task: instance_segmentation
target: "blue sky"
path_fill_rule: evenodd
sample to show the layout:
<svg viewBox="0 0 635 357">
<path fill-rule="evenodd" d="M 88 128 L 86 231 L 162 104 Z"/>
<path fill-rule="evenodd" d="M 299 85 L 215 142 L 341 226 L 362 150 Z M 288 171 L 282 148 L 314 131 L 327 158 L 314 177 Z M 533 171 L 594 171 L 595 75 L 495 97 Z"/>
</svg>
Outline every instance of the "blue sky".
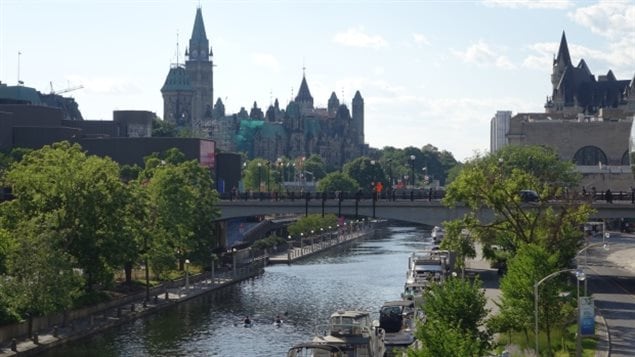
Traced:
<svg viewBox="0 0 635 357">
<path fill-rule="evenodd" d="M 462 160 L 489 149 L 489 121 L 498 109 L 516 112 L 542 112 L 546 96 L 551 94 L 551 63 L 564 29 L 574 63 L 584 58 L 594 75 L 604 74 L 611 68 L 619 79 L 631 79 L 635 73 L 635 1 L 556 1 L 536 0 L 430 1 L 276 0 L 249 1 L 117 0 L 0 0 L 0 81 L 14 85 L 18 77 L 18 51 L 20 60 L 20 80 L 44 93 L 50 91 L 50 81 L 55 90 L 81 85 L 85 88 L 71 92 L 86 119 L 112 119 L 112 111 L 127 109 L 149 110 L 163 116 L 161 89 L 171 63 L 176 62 L 177 32 L 180 44 L 180 62 L 191 33 L 197 6 L 201 5 L 207 34 L 213 49 L 215 65 L 214 95 L 224 100 L 228 112 L 236 112 L 242 107 L 250 108 L 255 100 L 263 110 L 277 97 L 283 107 L 298 90 L 305 66 L 307 80 L 316 105 L 324 107 L 332 91 L 349 106 L 356 89 L 365 98 L 365 140 L 374 148 L 434 145 Z"/>
</svg>

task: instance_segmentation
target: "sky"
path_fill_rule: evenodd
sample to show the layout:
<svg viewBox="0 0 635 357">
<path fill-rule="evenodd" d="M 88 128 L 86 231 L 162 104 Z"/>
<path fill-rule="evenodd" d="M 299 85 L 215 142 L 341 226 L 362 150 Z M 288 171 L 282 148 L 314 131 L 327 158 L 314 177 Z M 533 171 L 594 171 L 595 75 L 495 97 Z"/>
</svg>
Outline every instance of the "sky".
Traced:
<svg viewBox="0 0 635 357">
<path fill-rule="evenodd" d="M 452 153 L 460 162 L 489 150 L 490 121 L 498 109 L 518 112 L 544 112 L 545 98 L 551 94 L 550 68 L 564 30 L 574 64 L 584 58 L 592 73 L 603 76 L 611 68 L 618 79 L 632 79 L 635 74 L 635 0 L 574 1 L 570 0 L 481 0 L 477 1 L 389 0 L 199 0 L 0 0 L 0 81 L 14 86 L 18 80 L 45 93 L 84 86 L 64 94 L 75 98 L 85 119 L 112 120 L 112 110 L 150 110 L 163 117 L 163 103 L 160 91 L 171 64 L 184 62 L 184 52 L 192 32 L 196 8 L 201 6 L 206 32 L 214 53 L 214 97 L 223 99 L 228 114 L 251 108 L 255 102 L 264 110 L 277 98 L 283 108 L 296 95 L 304 72 L 316 106 L 325 107 L 332 92 L 351 108 L 352 98 L 358 89 L 365 101 L 365 140 L 372 148 L 422 146 L 429 144 Z"/>
</svg>

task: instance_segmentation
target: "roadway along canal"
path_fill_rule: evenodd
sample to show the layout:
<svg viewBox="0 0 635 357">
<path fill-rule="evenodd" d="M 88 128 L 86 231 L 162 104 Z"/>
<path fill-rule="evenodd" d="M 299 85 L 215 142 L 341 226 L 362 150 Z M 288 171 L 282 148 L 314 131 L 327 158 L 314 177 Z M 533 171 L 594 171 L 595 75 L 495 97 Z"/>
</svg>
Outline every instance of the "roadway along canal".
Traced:
<svg viewBox="0 0 635 357">
<path fill-rule="evenodd" d="M 95 337 L 48 352 L 45 356 L 270 356 L 283 356 L 293 344 L 310 340 L 316 325 L 326 323 L 328 316 L 337 309 L 361 309 L 374 312 L 373 318 L 378 318 L 378 310 L 384 301 L 399 299 L 406 278 L 407 258 L 412 251 L 431 244 L 428 228 L 411 226 L 388 226 L 378 229 L 375 233 L 346 251 L 324 253 L 290 266 L 282 265 L 269 266 L 262 276 L 227 289 L 223 292 L 195 299 L 153 316 L 122 326 Z M 243 328 L 241 322 L 246 314 L 255 322 L 253 328 Z M 285 321 L 279 329 L 272 324 L 275 315 L 281 315 Z"/>
</svg>

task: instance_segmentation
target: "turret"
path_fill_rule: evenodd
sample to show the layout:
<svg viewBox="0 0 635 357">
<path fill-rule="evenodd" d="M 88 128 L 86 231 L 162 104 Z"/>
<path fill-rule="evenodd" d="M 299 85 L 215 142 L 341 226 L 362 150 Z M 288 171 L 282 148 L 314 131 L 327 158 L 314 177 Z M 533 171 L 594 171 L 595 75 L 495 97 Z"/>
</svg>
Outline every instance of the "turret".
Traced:
<svg viewBox="0 0 635 357">
<path fill-rule="evenodd" d="M 556 57 L 553 62 L 553 66 L 551 78 L 552 86 L 556 88 L 563 74 L 567 67 L 572 66 L 572 64 L 568 48 L 565 32 L 563 31 L 559 48 L 558 53 Z"/>
<path fill-rule="evenodd" d="M 332 115 L 333 114 L 336 112 L 340 104 L 339 100 L 336 95 L 333 91 L 328 101 L 328 113 Z"/>
<path fill-rule="evenodd" d="M 294 101 L 299 104 L 302 113 L 310 112 L 313 108 L 313 98 L 310 93 L 306 79 L 304 73 L 303 76 L 302 81 L 297 95 Z"/>
<path fill-rule="evenodd" d="M 355 95 L 352 101 L 352 115 L 353 125 L 357 139 L 357 144 L 364 144 L 364 101 L 359 91 L 356 91 Z"/>
</svg>

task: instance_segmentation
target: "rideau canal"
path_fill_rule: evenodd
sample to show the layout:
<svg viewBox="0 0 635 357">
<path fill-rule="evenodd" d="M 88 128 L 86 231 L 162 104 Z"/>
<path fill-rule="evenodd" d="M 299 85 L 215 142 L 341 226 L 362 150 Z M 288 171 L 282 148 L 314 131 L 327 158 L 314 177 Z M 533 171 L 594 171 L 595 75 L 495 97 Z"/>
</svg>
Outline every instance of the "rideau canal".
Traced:
<svg viewBox="0 0 635 357">
<path fill-rule="evenodd" d="M 328 251 L 291 265 L 273 265 L 266 268 L 263 275 L 228 288 L 221 292 L 212 293 L 178 305 L 173 308 L 113 329 L 98 335 L 48 352 L 45 356 L 256 356 L 284 356 L 292 345 L 312 339 L 316 326 L 325 324 L 330 314 L 339 309 L 358 309 L 370 311 L 374 319 L 378 319 L 378 310 L 384 301 L 399 299 L 405 281 L 408 257 L 413 251 L 431 245 L 429 229 L 422 226 L 390 225 L 381 228 L 348 249 Z M 240 321 L 248 314 L 254 323 L 252 328 L 244 328 Z M 278 328 L 272 323 L 276 315 L 283 316 L 284 323 Z"/>
</svg>

